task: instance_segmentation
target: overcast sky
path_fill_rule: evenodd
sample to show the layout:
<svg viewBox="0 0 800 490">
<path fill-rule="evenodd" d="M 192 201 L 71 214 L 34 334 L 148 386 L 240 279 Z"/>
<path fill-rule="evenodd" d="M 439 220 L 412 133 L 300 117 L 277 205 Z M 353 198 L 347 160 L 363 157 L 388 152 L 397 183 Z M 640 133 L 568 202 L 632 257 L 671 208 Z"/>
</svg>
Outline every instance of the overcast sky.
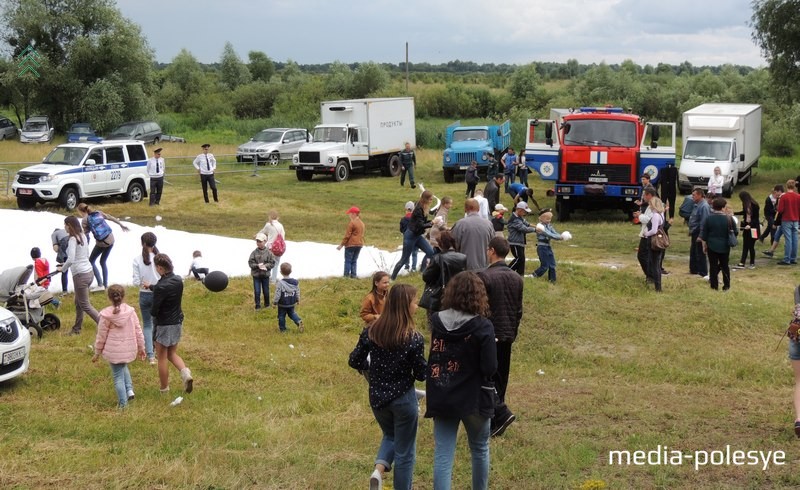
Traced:
<svg viewBox="0 0 800 490">
<path fill-rule="evenodd" d="M 629 58 L 639 65 L 688 61 L 695 66 L 731 63 L 756 67 L 767 65 L 751 38 L 751 0 L 449 0 L 299 0 L 197 2 L 188 0 L 117 0 L 123 15 L 140 25 L 159 62 L 169 62 L 184 47 L 203 63 L 219 62 L 225 42 L 230 41 L 241 58 L 246 61 L 249 50 L 263 51 L 275 61 L 285 62 L 290 59 L 302 64 L 368 61 L 398 63 L 404 59 L 405 41 L 409 42 L 410 61 L 437 64 L 457 59 L 482 63 L 526 64 L 535 61 L 563 62 L 573 58 L 582 63 L 619 63 Z"/>
</svg>

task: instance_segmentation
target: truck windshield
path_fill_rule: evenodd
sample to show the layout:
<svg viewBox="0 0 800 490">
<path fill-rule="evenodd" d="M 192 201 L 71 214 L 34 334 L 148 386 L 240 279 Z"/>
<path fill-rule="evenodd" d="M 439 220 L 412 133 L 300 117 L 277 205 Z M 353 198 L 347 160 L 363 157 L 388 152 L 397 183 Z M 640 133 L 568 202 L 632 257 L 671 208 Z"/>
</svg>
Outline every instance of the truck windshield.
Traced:
<svg viewBox="0 0 800 490">
<path fill-rule="evenodd" d="M 347 141 L 347 129 L 340 127 L 318 127 L 320 128 L 315 128 L 313 138 L 314 142 L 330 142 L 343 143 Z"/>
<path fill-rule="evenodd" d="M 87 151 L 85 148 L 65 147 L 57 147 L 44 159 L 43 163 L 58 165 L 70 165 L 75 166 L 79 165 Z"/>
<path fill-rule="evenodd" d="M 683 156 L 683 159 L 719 161 L 729 161 L 731 142 L 719 141 L 688 140 Z"/>
<path fill-rule="evenodd" d="M 482 140 L 488 140 L 488 130 L 482 129 L 474 129 L 472 130 L 461 130 L 453 132 L 453 142 L 465 141 Z"/>
<path fill-rule="evenodd" d="M 570 128 L 569 133 L 564 136 L 564 145 L 575 146 L 606 146 L 635 147 L 637 141 L 635 123 L 628 121 L 589 119 L 569 120 Z"/>
<path fill-rule="evenodd" d="M 282 137 L 283 133 L 282 131 L 262 131 L 253 136 L 253 141 L 261 142 L 270 143 L 280 142 Z"/>
</svg>

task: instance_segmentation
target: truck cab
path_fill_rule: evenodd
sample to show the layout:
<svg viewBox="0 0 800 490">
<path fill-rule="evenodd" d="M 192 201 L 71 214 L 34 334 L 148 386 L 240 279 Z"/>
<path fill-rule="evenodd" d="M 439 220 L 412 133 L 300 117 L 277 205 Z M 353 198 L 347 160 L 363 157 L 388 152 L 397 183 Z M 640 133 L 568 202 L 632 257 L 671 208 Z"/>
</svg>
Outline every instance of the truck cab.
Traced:
<svg viewBox="0 0 800 490">
<path fill-rule="evenodd" d="M 562 221 L 569 219 L 571 212 L 576 209 L 591 211 L 606 208 L 617 208 L 629 214 L 641 192 L 640 177 L 646 172 L 657 185 L 661 172 L 666 166 L 675 165 L 675 123 L 644 122 L 639 116 L 618 108 L 605 107 L 599 108 L 584 107 L 579 109 L 551 109 L 551 119 L 545 120 L 532 119 L 528 121 L 528 131 L 526 147 L 526 165 L 544 180 L 554 181 L 558 219 Z M 668 143 L 663 145 L 662 137 Z"/>
<path fill-rule="evenodd" d="M 715 167 L 719 166 L 724 179 L 723 192 L 724 197 L 731 197 L 734 186 L 739 182 L 739 164 L 744 161 L 744 155 L 737 154 L 737 145 L 735 139 L 725 139 L 710 137 L 695 137 L 686 142 L 680 167 L 679 180 L 682 193 L 689 193 L 694 186 L 706 187 Z"/>
<path fill-rule="evenodd" d="M 443 174 L 445 182 L 452 183 L 456 172 L 464 172 L 473 160 L 477 162 L 479 170 L 485 171 L 488 166 L 489 160 L 488 156 L 493 154 L 495 161 L 500 162 L 501 155 L 510 145 L 510 120 L 500 125 L 474 126 L 462 126 L 459 120 L 446 127 L 446 148 L 443 154 Z"/>
<path fill-rule="evenodd" d="M 298 180 L 310 180 L 313 175 L 321 173 L 332 174 L 335 180 L 341 182 L 349 179 L 351 171 L 355 168 L 365 169 L 369 158 L 367 148 L 369 144 L 368 129 L 354 125 L 342 124 L 331 124 L 327 125 L 319 125 L 314 128 L 312 142 L 304 144 L 299 150 L 293 161 L 293 166 L 298 172 Z"/>
</svg>

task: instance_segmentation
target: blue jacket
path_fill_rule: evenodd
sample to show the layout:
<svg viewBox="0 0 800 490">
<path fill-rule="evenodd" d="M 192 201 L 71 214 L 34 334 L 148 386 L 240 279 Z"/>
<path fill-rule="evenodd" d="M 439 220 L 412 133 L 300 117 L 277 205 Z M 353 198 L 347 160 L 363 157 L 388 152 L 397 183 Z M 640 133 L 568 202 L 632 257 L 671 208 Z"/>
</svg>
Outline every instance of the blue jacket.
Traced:
<svg viewBox="0 0 800 490">
<path fill-rule="evenodd" d="M 536 229 L 529 224 L 526 220 L 515 213 L 512 213 L 507 225 L 508 233 L 508 241 L 510 245 L 519 245 L 523 246 L 527 244 L 526 235 L 529 233 L 535 233 Z"/>
</svg>

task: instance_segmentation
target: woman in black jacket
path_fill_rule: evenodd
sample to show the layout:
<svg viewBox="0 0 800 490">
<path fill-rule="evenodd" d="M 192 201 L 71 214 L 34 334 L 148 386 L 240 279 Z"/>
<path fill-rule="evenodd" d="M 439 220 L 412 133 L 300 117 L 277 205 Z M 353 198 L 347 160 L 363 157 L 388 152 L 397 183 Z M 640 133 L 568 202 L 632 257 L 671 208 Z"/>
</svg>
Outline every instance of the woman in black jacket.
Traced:
<svg viewBox="0 0 800 490">
<path fill-rule="evenodd" d="M 427 240 L 424 235 L 425 231 L 432 226 L 432 222 L 427 219 L 433 199 L 433 194 L 426 190 L 421 195 L 419 200 L 416 204 L 413 211 L 404 234 L 402 254 L 401 258 L 396 264 L 391 276 L 391 280 L 395 280 L 399 272 L 408 261 L 413 251 L 418 248 L 424 252 L 425 256 L 420 264 L 420 271 L 424 270 L 427 261 L 434 256 L 435 252 Z"/>
<path fill-rule="evenodd" d="M 430 263 L 423 273 L 422 278 L 425 283 L 426 289 L 440 287 L 439 294 L 432 297 L 430 305 L 427 307 L 429 320 L 432 314 L 441 310 L 441 301 L 444 290 L 451 278 L 460 272 L 466 270 L 467 266 L 467 259 L 465 254 L 455 251 L 455 240 L 450 231 L 444 231 L 439 235 L 438 242 L 441 252 L 431 259 Z M 425 308 L 426 306 L 420 305 Z"/>
<path fill-rule="evenodd" d="M 759 206 L 747 191 L 743 191 L 738 193 L 743 205 L 743 210 L 734 214 L 742 216 L 740 223 L 740 228 L 743 233 L 743 242 L 742 253 L 738 268 L 744 268 L 749 253 L 750 259 L 749 268 L 755 269 L 755 244 L 759 237 L 760 227 Z"/>
<path fill-rule="evenodd" d="M 169 370 L 168 361 L 174 365 L 180 372 L 186 393 L 191 393 L 193 386 L 193 380 L 191 372 L 177 352 L 177 348 L 182 334 L 182 325 L 184 317 L 181 307 L 183 284 L 181 277 L 173 273 L 173 265 L 170 258 L 166 254 L 158 253 L 153 260 L 157 272 L 161 276 L 158 282 L 150 287 L 153 292 L 153 301 L 151 311 L 154 322 L 154 339 L 156 350 L 161 393 L 169 392 Z"/>
</svg>

